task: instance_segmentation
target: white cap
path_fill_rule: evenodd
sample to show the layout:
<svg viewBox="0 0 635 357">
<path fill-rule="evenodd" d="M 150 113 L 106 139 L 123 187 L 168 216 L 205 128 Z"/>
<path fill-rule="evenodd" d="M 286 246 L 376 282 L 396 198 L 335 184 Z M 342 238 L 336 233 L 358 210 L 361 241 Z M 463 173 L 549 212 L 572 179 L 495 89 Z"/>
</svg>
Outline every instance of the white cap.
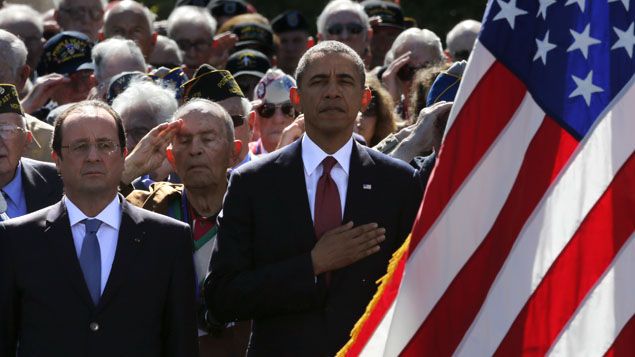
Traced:
<svg viewBox="0 0 635 357">
<path fill-rule="evenodd" d="M 260 80 L 254 91 L 254 99 L 269 103 L 278 104 L 290 101 L 289 94 L 291 88 L 296 86 L 296 82 L 293 77 L 284 73 L 281 69 L 270 69 L 266 72 L 264 77 Z"/>
</svg>

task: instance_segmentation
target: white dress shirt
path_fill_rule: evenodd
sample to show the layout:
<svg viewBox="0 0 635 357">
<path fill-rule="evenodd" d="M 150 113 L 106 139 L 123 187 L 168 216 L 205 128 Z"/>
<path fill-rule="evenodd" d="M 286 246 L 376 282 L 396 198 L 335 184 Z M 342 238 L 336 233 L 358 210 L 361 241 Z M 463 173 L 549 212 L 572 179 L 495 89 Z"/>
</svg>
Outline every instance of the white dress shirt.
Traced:
<svg viewBox="0 0 635 357">
<path fill-rule="evenodd" d="M 87 217 L 71 200 L 64 196 L 64 202 L 66 206 L 70 222 L 75 247 L 77 256 L 79 258 L 85 234 L 85 225 L 82 221 L 89 218 L 95 218 L 102 222 L 96 234 L 100 246 L 101 264 L 101 291 L 103 295 L 107 283 L 114 259 L 117 245 L 118 237 L 121 221 L 121 206 L 118 195 L 95 217 Z"/>
<path fill-rule="evenodd" d="M 330 175 L 337 186 L 340 198 L 342 219 L 345 209 L 345 205 L 353 141 L 352 137 L 336 152 L 332 155 L 326 153 L 305 134 L 303 136 L 301 145 L 304 168 L 305 179 L 312 220 L 314 220 L 315 204 L 315 198 L 317 186 L 319 179 L 322 175 L 323 171 L 322 161 L 328 156 L 333 156 L 337 162 L 331 170 Z"/>
</svg>

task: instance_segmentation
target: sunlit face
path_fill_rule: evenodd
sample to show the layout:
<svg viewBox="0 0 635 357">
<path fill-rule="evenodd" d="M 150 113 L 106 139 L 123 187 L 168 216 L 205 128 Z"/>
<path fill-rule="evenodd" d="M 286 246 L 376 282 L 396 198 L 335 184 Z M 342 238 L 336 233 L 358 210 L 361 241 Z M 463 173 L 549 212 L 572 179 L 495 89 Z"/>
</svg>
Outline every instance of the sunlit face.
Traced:
<svg viewBox="0 0 635 357">
<path fill-rule="evenodd" d="M 140 107 L 134 107 L 128 108 L 120 113 L 126 134 L 126 144 L 128 151 L 132 151 L 140 140 L 151 130 L 156 126 L 156 119 L 153 112 L 148 108 L 142 106 Z"/>
<path fill-rule="evenodd" d="M 145 58 L 149 57 L 153 49 L 155 41 L 153 37 L 153 32 L 149 25 L 148 21 L 141 7 L 135 7 L 129 6 L 125 9 L 120 6 L 114 8 L 107 13 L 106 20 L 104 24 L 104 34 L 106 38 L 118 36 L 132 40 L 139 46 Z"/>
<path fill-rule="evenodd" d="M 368 44 L 368 31 L 357 14 L 350 10 L 342 10 L 334 13 L 326 20 L 324 32 L 322 35 L 322 40 L 333 40 L 341 42 L 349 46 L 363 58 L 365 55 L 365 51 Z"/>
<path fill-rule="evenodd" d="M 283 130 L 292 123 L 295 117 L 295 112 L 290 102 L 286 102 L 278 104 L 264 102 L 256 111 L 256 118 L 255 122 L 263 144 L 268 153 L 276 149 Z"/>
<path fill-rule="evenodd" d="M 211 56 L 212 52 L 213 35 L 205 26 L 197 22 L 180 22 L 175 25 L 172 32 L 172 38 L 178 45 L 182 52 L 184 64 L 190 68 L 196 69 L 201 65 L 207 62 Z"/>
<path fill-rule="evenodd" d="M 346 55 L 336 53 L 334 54 L 316 54 L 310 61 L 298 89 L 300 97 L 300 110 L 304 113 L 305 121 L 305 127 L 308 132 L 315 130 L 323 135 L 345 131 L 353 132 L 353 126 L 361 107 L 361 100 L 364 93 L 363 81 L 353 59 Z"/>
<path fill-rule="evenodd" d="M 104 12 L 101 0 L 65 0 L 57 11 L 55 16 L 60 27 L 65 31 L 78 31 L 84 33 L 94 41 L 98 40 L 98 33 L 103 25 L 103 18 Z"/>
<path fill-rule="evenodd" d="M 241 98 L 237 97 L 231 97 L 218 102 L 231 116 L 240 116 L 243 120 L 243 124 L 234 127 L 235 138 L 241 141 L 242 145 L 239 160 L 239 162 L 244 159 L 249 149 L 247 144 L 248 144 L 251 138 L 251 130 L 248 122 L 249 112 L 245 111 L 245 106 L 243 106 Z"/>
<path fill-rule="evenodd" d="M 5 184 L 10 181 L 13 177 L 19 161 L 25 150 L 30 140 L 30 133 L 23 128 L 22 119 L 18 114 L 12 113 L 4 113 L 0 115 L 0 182 L 7 181 L 3 183 Z"/>
<path fill-rule="evenodd" d="M 118 132 L 115 120 L 105 109 L 93 107 L 85 107 L 70 114 L 61 125 L 62 141 L 61 155 L 54 155 L 54 160 L 62 177 L 67 195 L 88 198 L 112 192 L 116 194 L 124 166 L 124 157 L 123 150 L 120 146 Z M 113 147 L 112 151 L 107 149 Z"/>
<path fill-rule="evenodd" d="M 220 118 L 215 118 L 219 113 L 209 110 L 197 108 L 184 114 L 179 118 L 184 120 L 178 133 L 173 140 L 172 149 L 175 170 L 183 182 L 186 188 L 203 188 L 226 181 L 226 172 L 232 163 L 232 144 L 228 143 L 227 136 L 223 122 Z"/>
</svg>

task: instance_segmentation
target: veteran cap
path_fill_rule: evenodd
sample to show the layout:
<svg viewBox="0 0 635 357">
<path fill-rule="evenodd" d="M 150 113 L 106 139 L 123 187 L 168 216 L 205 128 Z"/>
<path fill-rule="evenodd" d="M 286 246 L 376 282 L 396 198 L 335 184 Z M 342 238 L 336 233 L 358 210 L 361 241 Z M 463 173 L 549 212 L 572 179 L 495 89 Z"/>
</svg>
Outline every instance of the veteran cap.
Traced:
<svg viewBox="0 0 635 357">
<path fill-rule="evenodd" d="M 387 26 L 400 28 L 404 28 L 404 19 L 403 12 L 400 6 L 392 2 L 377 0 L 369 0 L 361 2 L 361 4 L 369 17 L 377 16 L 382 20 L 377 26 Z"/>
<path fill-rule="evenodd" d="M 181 67 L 175 67 L 171 69 L 165 67 L 161 67 L 154 70 L 150 73 L 150 77 L 163 87 L 168 88 L 175 91 L 175 97 L 178 101 L 182 96 L 182 85 L 188 81 L 189 79 Z"/>
<path fill-rule="evenodd" d="M 145 73 L 137 71 L 131 71 L 127 72 L 123 72 L 117 75 L 113 76 L 109 83 L 107 97 L 106 97 L 108 104 L 112 105 L 112 103 L 116 97 L 127 89 L 133 81 L 146 81 L 153 82 L 152 78 Z"/>
<path fill-rule="evenodd" d="M 291 31 L 295 31 L 299 30 L 308 32 L 309 28 L 308 24 L 306 20 L 300 12 L 296 10 L 289 10 L 280 14 L 274 18 L 271 22 L 272 29 L 274 33 L 282 33 Z"/>
<path fill-rule="evenodd" d="M 252 75 L 261 78 L 265 75 L 265 72 L 271 68 L 271 64 L 267 56 L 257 50 L 247 49 L 233 53 L 228 59 L 225 68 L 233 74 L 234 78 L 245 75 Z"/>
<path fill-rule="evenodd" d="M 44 45 L 44 50 L 37 70 L 39 75 L 43 75 L 51 73 L 66 74 L 70 74 L 82 70 L 93 70 L 94 68 L 92 63 L 91 54 L 93 43 L 87 36 L 82 33 L 74 31 L 66 31 L 58 34 L 49 39 Z"/>
<path fill-rule="evenodd" d="M 286 74 L 280 69 L 270 69 L 260 81 L 255 89 L 254 98 L 269 103 L 278 104 L 290 101 L 289 93 L 291 88 L 296 86 L 296 82 L 290 75 Z"/>
<path fill-rule="evenodd" d="M 249 6 L 246 2 L 239 0 L 217 0 L 210 2 L 207 6 L 208 9 L 214 17 L 231 17 L 247 13 L 249 12 Z"/>
<path fill-rule="evenodd" d="M 14 114 L 24 115 L 21 105 L 19 101 L 19 97 L 16 88 L 13 84 L 0 84 L 0 114 L 9 113 L 16 113 Z"/>
<path fill-rule="evenodd" d="M 208 67 L 205 70 L 200 72 L 200 74 L 182 85 L 184 101 L 187 101 L 193 98 L 202 98 L 211 100 L 216 102 L 233 97 L 244 97 L 244 95 L 230 72 L 226 70 L 215 70 L 207 71 Z"/>
<path fill-rule="evenodd" d="M 447 70 L 440 73 L 431 86 L 426 99 L 426 106 L 430 106 L 440 101 L 453 101 L 457 93 L 467 62 L 465 61 L 454 62 Z"/>
<path fill-rule="evenodd" d="M 273 33 L 270 27 L 257 23 L 251 22 L 247 22 L 236 25 L 232 28 L 232 32 L 238 37 L 238 41 L 235 45 L 236 51 L 249 48 L 258 50 L 269 56 L 273 53 L 274 48 L 273 39 Z"/>
</svg>

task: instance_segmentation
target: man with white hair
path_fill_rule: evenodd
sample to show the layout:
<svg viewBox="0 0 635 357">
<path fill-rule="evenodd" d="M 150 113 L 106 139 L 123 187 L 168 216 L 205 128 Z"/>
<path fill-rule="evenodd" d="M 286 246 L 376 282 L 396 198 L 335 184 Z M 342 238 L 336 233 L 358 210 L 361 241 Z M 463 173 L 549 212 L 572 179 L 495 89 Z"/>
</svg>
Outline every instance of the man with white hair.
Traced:
<svg viewBox="0 0 635 357">
<path fill-rule="evenodd" d="M 214 35 L 216 31 L 216 21 L 205 8 L 194 6 L 182 6 L 175 9 L 168 18 L 167 31 L 168 36 L 177 43 L 183 55 L 184 71 L 191 79 L 193 74 L 199 66 L 208 62 L 213 52 L 213 47 Z"/>
<path fill-rule="evenodd" d="M 467 60 L 469 56 L 480 31 L 481 23 L 475 20 L 469 19 L 460 22 L 451 29 L 446 36 L 447 52 L 452 58 L 454 61 Z"/>
<path fill-rule="evenodd" d="M 145 6 L 135 1 L 129 0 L 125 0 L 117 3 L 104 14 L 104 21 L 103 32 L 100 32 L 100 39 L 111 38 L 117 36 L 132 40 L 139 46 L 146 60 L 150 57 L 156 43 L 157 37 L 157 33 L 153 30 L 154 14 Z"/>
<path fill-rule="evenodd" d="M 5 7 L 0 10 L 0 28 L 8 31 L 20 37 L 26 46 L 28 53 L 26 62 L 32 70 L 36 68 L 42 54 L 44 41 L 42 36 L 43 34 L 43 23 L 41 14 L 36 11 L 31 7 L 27 5 L 14 5 L 12 4 Z"/>
<path fill-rule="evenodd" d="M 30 73 L 30 67 L 26 64 L 27 54 L 27 50 L 23 42 L 11 33 L 0 29 L 0 63 L 5 64 L 0 67 L 0 83 L 14 84 L 19 92 L 23 89 Z M 27 128 L 33 135 L 33 140 L 27 147 L 23 155 L 30 158 L 45 161 L 51 161 L 50 154 L 51 150 L 49 145 L 53 131 L 53 127 L 26 113 L 25 117 Z M 31 96 L 30 99 L 37 99 Z"/>
<path fill-rule="evenodd" d="M 176 42 L 168 37 L 158 34 L 156 43 L 152 52 L 148 60 L 148 63 L 156 68 L 163 67 L 170 69 L 182 66 L 183 58 L 179 48 Z"/>
<path fill-rule="evenodd" d="M 416 71 L 443 62 L 445 59 L 439 37 L 433 32 L 426 29 L 411 28 L 402 32 L 395 40 L 385 59 L 391 62 L 385 63 L 386 69 L 382 75 L 382 82 L 393 98 L 396 103 L 402 103 L 402 108 L 401 115 L 403 119 L 408 118 L 408 109 L 404 104 L 409 102 L 412 80 Z"/>
<path fill-rule="evenodd" d="M 63 31 L 76 31 L 81 32 L 88 36 L 91 40 L 96 41 L 98 38 L 98 33 L 103 24 L 104 8 L 106 4 L 106 0 L 59 0 L 58 5 L 54 13 L 54 18 Z"/>
<path fill-rule="evenodd" d="M 143 73 L 147 72 L 147 65 L 140 49 L 133 40 L 117 38 L 111 38 L 96 45 L 92 51 L 92 58 L 94 66 L 94 78 L 96 82 L 97 94 L 98 98 L 104 98 L 109 84 L 110 79 L 114 76 L 123 72 L 138 71 Z"/>
<path fill-rule="evenodd" d="M 369 46 L 373 34 L 369 22 L 368 16 L 364 10 L 363 6 L 350 0 L 335 0 L 328 3 L 319 16 L 317 20 L 318 41 L 334 40 L 344 43 L 350 47 L 364 60 L 370 60 Z"/>
</svg>

